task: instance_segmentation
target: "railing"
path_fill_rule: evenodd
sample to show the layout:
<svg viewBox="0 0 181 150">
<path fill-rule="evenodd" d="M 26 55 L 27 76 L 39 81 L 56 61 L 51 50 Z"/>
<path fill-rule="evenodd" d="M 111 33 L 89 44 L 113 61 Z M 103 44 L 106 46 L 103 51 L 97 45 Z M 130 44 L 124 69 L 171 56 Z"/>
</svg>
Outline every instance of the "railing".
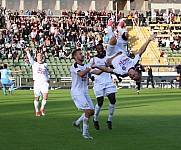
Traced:
<svg viewBox="0 0 181 150">
<path fill-rule="evenodd" d="M 179 74 L 177 74 L 176 70 L 167 72 L 160 72 L 161 68 L 167 68 L 167 70 L 171 70 L 171 67 L 173 70 L 173 65 L 154 65 L 150 67 L 152 67 L 152 70 L 158 70 L 157 72 L 153 72 L 153 75 L 155 83 L 160 87 L 166 87 L 166 85 L 169 85 L 168 88 L 170 87 L 171 81 L 172 80 L 179 76 Z M 52 89 L 69 88 L 70 88 L 72 81 L 72 77 L 68 76 L 59 76 L 61 75 L 57 72 L 53 78 L 52 79 L 50 75 L 50 86 Z M 29 76 L 24 77 L 20 75 L 16 74 L 18 75 L 14 75 L 12 79 L 13 80 L 15 81 L 15 88 L 19 89 L 26 88 L 33 88 L 33 78 Z M 124 78 L 123 78 L 121 83 L 119 83 L 119 86 L 122 87 L 132 88 L 135 82 L 128 77 Z M 145 84 L 148 74 L 147 72 L 143 72 L 142 74 L 142 78 L 143 84 Z M 91 80 L 89 80 L 89 86 L 93 87 L 92 86 L 92 84 L 93 84 Z M 166 82 L 163 82 L 162 84 L 162 79 L 166 80 Z M 160 86 L 161 85 L 163 86 Z"/>
</svg>

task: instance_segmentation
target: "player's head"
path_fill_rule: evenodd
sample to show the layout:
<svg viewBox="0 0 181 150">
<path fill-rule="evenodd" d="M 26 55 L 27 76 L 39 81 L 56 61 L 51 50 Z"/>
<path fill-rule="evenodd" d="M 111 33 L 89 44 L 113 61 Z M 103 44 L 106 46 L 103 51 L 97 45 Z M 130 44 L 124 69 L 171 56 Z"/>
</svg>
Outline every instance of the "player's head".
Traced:
<svg viewBox="0 0 181 150">
<path fill-rule="evenodd" d="M 98 55 L 100 56 L 104 56 L 105 52 L 104 54 L 104 48 L 102 44 L 97 44 L 96 49 Z"/>
<path fill-rule="evenodd" d="M 7 64 L 5 64 L 4 63 L 3 68 L 7 69 Z"/>
<path fill-rule="evenodd" d="M 147 70 L 150 70 L 151 68 L 148 64 L 146 67 Z"/>
<path fill-rule="evenodd" d="M 128 75 L 131 79 L 136 81 L 140 81 L 142 77 L 140 73 L 133 68 L 131 68 L 130 70 L 129 68 Z"/>
<path fill-rule="evenodd" d="M 75 60 L 76 62 L 79 61 L 83 62 L 84 60 L 84 55 L 81 49 L 77 49 L 72 52 L 72 56 Z"/>
<path fill-rule="evenodd" d="M 40 62 L 41 64 L 43 56 L 42 53 L 38 52 L 37 55 L 36 59 L 37 57 L 37 62 Z"/>
</svg>

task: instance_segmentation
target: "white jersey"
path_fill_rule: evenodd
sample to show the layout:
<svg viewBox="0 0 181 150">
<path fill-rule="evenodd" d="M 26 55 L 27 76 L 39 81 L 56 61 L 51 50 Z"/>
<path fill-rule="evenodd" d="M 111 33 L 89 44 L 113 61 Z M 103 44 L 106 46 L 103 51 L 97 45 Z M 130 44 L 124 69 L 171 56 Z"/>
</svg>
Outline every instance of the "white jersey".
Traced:
<svg viewBox="0 0 181 150">
<path fill-rule="evenodd" d="M 0 70 L 1 76 L 1 82 L 4 83 L 8 83 L 9 79 L 9 74 L 12 72 L 8 69 L 5 68 Z"/>
<path fill-rule="evenodd" d="M 134 67 L 140 59 L 140 58 L 139 54 L 136 55 L 134 59 L 129 58 L 127 55 L 122 53 L 123 54 L 119 55 L 112 60 L 112 64 L 115 69 L 114 68 L 113 72 L 118 74 L 123 75 L 127 74 L 130 68 Z"/>
<path fill-rule="evenodd" d="M 94 86 L 98 84 L 101 84 L 110 83 L 108 82 L 112 83 L 112 81 L 110 73 L 102 72 L 104 73 L 102 73 L 99 75 L 93 74 L 95 80 L 94 81 Z M 95 65 L 101 66 L 105 66 L 106 60 L 107 60 L 106 57 L 102 58 L 99 58 L 95 56 L 95 57 L 90 59 L 90 64 L 92 64 L 94 60 Z M 93 70 L 97 70 L 99 69 L 95 69 Z M 91 72 L 93 71 L 92 69 Z"/>
<path fill-rule="evenodd" d="M 31 62 L 33 73 L 33 80 L 36 82 L 42 82 L 40 83 L 45 82 L 47 82 L 49 79 L 48 74 L 47 65 L 48 64 L 44 63 L 41 64 L 35 61 L 34 61 L 29 52 L 27 52 L 27 54 L 30 64 Z"/>
<path fill-rule="evenodd" d="M 84 94 L 88 93 L 88 75 L 87 73 L 84 77 L 80 77 L 77 73 L 80 71 L 86 70 L 85 69 L 89 66 L 85 64 L 83 65 L 82 66 L 76 63 L 75 63 L 71 66 L 70 71 L 70 73 L 72 78 L 71 93 L 71 95 L 78 95 L 82 94 L 83 91 Z"/>
</svg>

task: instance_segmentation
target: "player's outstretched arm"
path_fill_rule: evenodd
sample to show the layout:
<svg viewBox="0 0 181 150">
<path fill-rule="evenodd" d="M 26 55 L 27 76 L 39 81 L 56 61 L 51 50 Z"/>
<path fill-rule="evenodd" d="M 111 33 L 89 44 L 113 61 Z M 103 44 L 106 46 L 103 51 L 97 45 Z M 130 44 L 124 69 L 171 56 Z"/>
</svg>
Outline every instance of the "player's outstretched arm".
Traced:
<svg viewBox="0 0 181 150">
<path fill-rule="evenodd" d="M 104 72 L 113 73 L 113 69 L 108 67 L 102 66 L 92 65 L 92 67 L 91 65 L 92 69 L 97 68 L 103 71 Z"/>
<path fill-rule="evenodd" d="M 34 62 L 34 61 L 29 52 L 29 48 L 27 46 L 25 49 L 25 53 L 26 52 L 30 63 L 33 64 Z"/>
<path fill-rule="evenodd" d="M 93 70 L 91 73 L 94 74 L 99 75 L 104 71 L 100 70 Z"/>
<path fill-rule="evenodd" d="M 154 34 L 152 35 L 151 35 L 148 39 L 142 46 L 139 50 L 137 54 L 141 55 L 140 56 L 145 52 L 147 47 L 150 42 L 150 41 L 154 40 L 154 38 L 158 35 Z"/>
</svg>

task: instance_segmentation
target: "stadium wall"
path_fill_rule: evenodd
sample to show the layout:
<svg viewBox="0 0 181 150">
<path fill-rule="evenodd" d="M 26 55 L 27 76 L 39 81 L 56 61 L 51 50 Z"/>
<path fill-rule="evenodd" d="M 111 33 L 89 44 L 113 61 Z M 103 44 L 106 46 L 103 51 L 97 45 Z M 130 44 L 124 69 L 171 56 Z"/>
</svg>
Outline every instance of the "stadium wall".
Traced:
<svg viewBox="0 0 181 150">
<path fill-rule="evenodd" d="M 151 9 L 154 10 L 154 9 L 159 10 L 174 10 L 172 11 L 177 10 L 181 10 L 181 0 L 152 0 L 151 3 Z"/>
<path fill-rule="evenodd" d="M 42 10 L 42 9 L 46 10 L 50 9 L 51 10 L 57 10 L 66 9 L 71 10 L 69 9 L 78 10 L 103 10 L 116 10 L 116 5 L 118 6 L 117 9 L 120 10 L 148 10 L 148 0 L 30 0 L 0 0 L 0 4 L 4 7 L 7 7 L 8 9 L 15 10 L 25 10 L 29 9 L 30 10 L 34 8 L 36 10 Z"/>
<path fill-rule="evenodd" d="M 42 10 L 42 9 L 46 10 L 50 9 L 51 10 L 57 10 L 66 9 L 70 10 L 71 9 L 90 10 L 94 9 L 99 10 L 113 9 L 113 8 L 113 4 L 111 5 L 110 4 L 111 1 L 113 3 L 113 1 L 107 0 L 86 0 L 49 0 L 12 0 L 0 0 L 0 3 L 2 7 L 7 7 L 8 9 L 15 10 L 25 10 L 29 9 L 30 10 L 34 8 L 36 10 Z M 112 6 L 112 8 L 108 7 L 106 6 L 111 6 Z"/>
</svg>

